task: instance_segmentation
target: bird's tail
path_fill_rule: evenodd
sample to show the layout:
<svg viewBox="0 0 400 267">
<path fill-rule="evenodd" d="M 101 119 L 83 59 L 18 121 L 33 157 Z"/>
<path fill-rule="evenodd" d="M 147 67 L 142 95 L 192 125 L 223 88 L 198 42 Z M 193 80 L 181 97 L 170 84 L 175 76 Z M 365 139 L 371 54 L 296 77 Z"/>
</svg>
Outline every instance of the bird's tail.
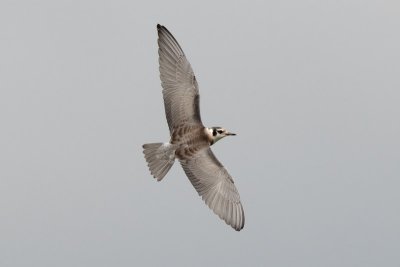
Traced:
<svg viewBox="0 0 400 267">
<path fill-rule="evenodd" d="M 152 175 L 159 181 L 161 181 L 170 169 L 174 163 L 175 159 L 175 150 L 176 148 L 172 145 L 168 143 L 152 143 L 148 144 L 143 144 L 143 151 L 146 160 L 148 164 L 149 169 Z"/>
</svg>

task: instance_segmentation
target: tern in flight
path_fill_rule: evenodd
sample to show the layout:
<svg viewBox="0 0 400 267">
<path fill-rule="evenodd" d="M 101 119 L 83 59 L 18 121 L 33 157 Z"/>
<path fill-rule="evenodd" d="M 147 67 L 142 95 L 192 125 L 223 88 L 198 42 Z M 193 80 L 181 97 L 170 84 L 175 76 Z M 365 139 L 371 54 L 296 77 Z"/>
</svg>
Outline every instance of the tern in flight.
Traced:
<svg viewBox="0 0 400 267">
<path fill-rule="evenodd" d="M 201 121 L 199 105 L 199 88 L 191 66 L 179 44 L 166 27 L 157 24 L 158 38 L 159 69 L 166 115 L 171 137 L 169 143 L 151 143 L 143 145 L 144 153 L 151 174 L 159 181 L 163 179 L 174 163 L 178 159 L 191 183 L 210 209 L 229 225 L 239 232 L 244 227 L 245 219 L 244 212 L 237 189 L 231 176 L 209 148 L 223 137 L 236 135 L 220 127 L 205 127 Z"/>
</svg>

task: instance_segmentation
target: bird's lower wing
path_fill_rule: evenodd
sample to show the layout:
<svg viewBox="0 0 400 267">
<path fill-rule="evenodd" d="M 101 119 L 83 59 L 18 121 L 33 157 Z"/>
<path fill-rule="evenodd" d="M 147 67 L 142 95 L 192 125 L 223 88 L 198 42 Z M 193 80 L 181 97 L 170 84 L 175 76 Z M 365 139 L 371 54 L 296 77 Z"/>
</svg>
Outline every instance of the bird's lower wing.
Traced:
<svg viewBox="0 0 400 267">
<path fill-rule="evenodd" d="M 205 202 L 219 217 L 236 230 L 239 231 L 244 227 L 245 217 L 239 194 L 235 186 L 232 178 L 223 166 L 217 159 L 209 147 L 198 152 L 193 158 L 186 160 L 181 160 L 180 162 L 186 174 L 194 187 Z"/>
</svg>

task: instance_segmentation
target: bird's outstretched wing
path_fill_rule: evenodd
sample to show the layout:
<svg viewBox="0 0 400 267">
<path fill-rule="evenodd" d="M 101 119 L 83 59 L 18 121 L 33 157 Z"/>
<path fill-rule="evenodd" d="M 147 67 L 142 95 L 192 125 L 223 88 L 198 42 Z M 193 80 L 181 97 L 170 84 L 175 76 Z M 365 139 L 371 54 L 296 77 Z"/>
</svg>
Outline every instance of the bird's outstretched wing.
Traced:
<svg viewBox="0 0 400 267">
<path fill-rule="evenodd" d="M 190 64 L 186 58 L 183 51 L 178 43 L 171 33 L 163 26 L 157 25 L 158 34 L 159 58 L 159 64 L 160 76 L 162 84 L 164 101 L 166 116 L 170 131 L 172 134 L 174 128 L 185 123 L 202 125 L 199 108 L 199 92 L 197 83 L 192 69 Z"/>
<path fill-rule="evenodd" d="M 236 230 L 239 231 L 244 227 L 245 217 L 239 194 L 235 186 L 232 178 L 227 171 L 214 155 L 210 148 L 205 148 L 197 153 L 193 158 L 185 160 L 179 160 L 186 174 L 194 187 L 205 202 L 217 215 Z"/>
</svg>

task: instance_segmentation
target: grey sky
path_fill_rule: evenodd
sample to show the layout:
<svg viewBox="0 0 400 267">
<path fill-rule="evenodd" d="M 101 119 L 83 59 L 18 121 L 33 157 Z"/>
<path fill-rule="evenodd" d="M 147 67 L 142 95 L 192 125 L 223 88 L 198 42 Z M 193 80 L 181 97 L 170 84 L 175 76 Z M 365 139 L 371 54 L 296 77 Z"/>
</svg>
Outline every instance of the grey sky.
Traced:
<svg viewBox="0 0 400 267">
<path fill-rule="evenodd" d="M 399 266 L 400 230 L 400 122 L 400 3 L 394 0 L 372 1 L 250 1 L 145 1 L 5 1 L 0 2 L 0 266 L 271 266 Z M 150 176 L 140 146 L 147 142 L 169 141 L 168 129 L 165 118 L 158 70 L 156 23 L 164 24 L 177 38 L 191 63 L 200 85 L 202 119 L 206 126 L 223 126 L 239 136 L 225 139 L 213 146 L 213 151 L 233 176 L 247 214 L 245 227 L 239 234 L 216 217 L 199 198 L 179 165 L 175 165 L 164 180 L 158 183 Z"/>
</svg>

